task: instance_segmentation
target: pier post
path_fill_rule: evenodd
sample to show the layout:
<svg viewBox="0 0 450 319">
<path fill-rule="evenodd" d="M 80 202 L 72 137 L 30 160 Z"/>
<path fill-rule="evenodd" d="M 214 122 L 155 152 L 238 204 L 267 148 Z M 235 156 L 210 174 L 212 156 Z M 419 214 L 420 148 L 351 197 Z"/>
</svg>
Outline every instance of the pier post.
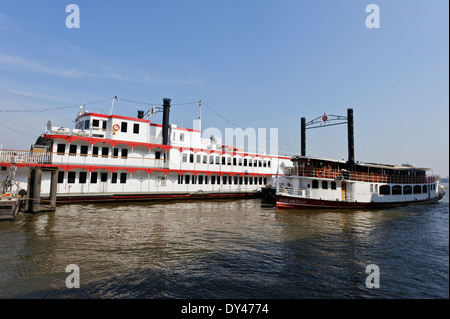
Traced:
<svg viewBox="0 0 450 319">
<path fill-rule="evenodd" d="M 31 194 L 32 198 L 31 203 L 31 209 L 32 213 L 36 213 L 39 212 L 40 208 L 40 198 L 41 188 L 42 170 L 40 167 L 36 167 L 35 166 L 34 171 L 33 189 Z"/>
<path fill-rule="evenodd" d="M 351 168 L 354 166 L 355 159 L 354 150 L 354 128 L 353 113 L 353 109 L 349 108 L 347 111 L 348 134 L 348 167 Z"/>
<path fill-rule="evenodd" d="M 303 117 L 301 119 L 301 156 L 306 156 L 306 119 L 307 118 Z"/>
<path fill-rule="evenodd" d="M 51 210 L 55 210 L 56 208 L 57 188 L 58 176 L 58 171 L 57 169 L 51 171 L 51 176 L 50 195 L 50 208 Z"/>
</svg>

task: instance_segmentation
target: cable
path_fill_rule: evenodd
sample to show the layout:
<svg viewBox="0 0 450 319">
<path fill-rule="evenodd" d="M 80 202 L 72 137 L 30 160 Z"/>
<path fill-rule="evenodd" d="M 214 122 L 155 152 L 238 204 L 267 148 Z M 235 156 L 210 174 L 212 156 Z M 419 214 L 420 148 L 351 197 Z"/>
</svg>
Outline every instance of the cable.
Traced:
<svg viewBox="0 0 450 319">
<path fill-rule="evenodd" d="M 10 113 L 15 112 L 43 112 L 50 111 L 67 109 L 71 108 L 80 107 L 80 105 L 87 105 L 99 103 L 107 101 L 111 99 L 112 98 L 106 98 L 108 99 L 104 99 L 87 103 L 84 103 L 75 105 L 60 107 L 51 107 L 39 109 L 27 109 L 19 110 L 11 109 L 5 110 L 0 109 L 0 112 L 6 112 Z"/>
</svg>

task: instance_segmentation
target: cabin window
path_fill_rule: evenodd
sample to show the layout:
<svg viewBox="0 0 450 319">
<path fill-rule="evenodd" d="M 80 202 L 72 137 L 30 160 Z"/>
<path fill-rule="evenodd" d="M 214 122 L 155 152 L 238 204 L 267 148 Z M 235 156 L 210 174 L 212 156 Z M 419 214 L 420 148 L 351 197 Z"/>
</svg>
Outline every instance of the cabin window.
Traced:
<svg viewBox="0 0 450 319">
<path fill-rule="evenodd" d="M 184 140 L 184 133 L 180 133 L 180 141 L 183 142 Z"/>
<path fill-rule="evenodd" d="M 64 176 L 65 172 L 63 171 L 59 171 L 58 174 L 58 183 L 63 183 L 64 181 Z"/>
<path fill-rule="evenodd" d="M 101 173 L 101 182 L 107 182 L 108 174 L 109 173 L 103 172 L 105 173 Z"/>
<path fill-rule="evenodd" d="M 215 184 L 216 180 L 216 176 L 214 175 L 212 175 L 211 178 L 211 184 Z"/>
<path fill-rule="evenodd" d="M 209 163 L 210 164 L 214 164 L 214 156 L 211 155 L 209 158 L 210 158 Z"/>
<path fill-rule="evenodd" d="M 89 120 L 85 120 L 84 124 L 85 122 L 85 129 L 89 129 L 90 127 L 89 128 L 90 122 Z"/>
<path fill-rule="evenodd" d="M 222 176 L 222 184 L 225 184 L 223 185 L 227 184 L 228 179 L 227 176 L 223 175 L 225 176 Z"/>
<path fill-rule="evenodd" d="M 253 177 L 249 177 L 249 184 L 252 185 L 253 183 Z"/>
<path fill-rule="evenodd" d="M 185 184 L 189 184 L 190 182 L 190 175 L 185 175 Z"/>
<path fill-rule="evenodd" d="M 267 185 L 267 181 L 268 181 L 267 177 L 264 177 L 264 185 Z"/>
<path fill-rule="evenodd" d="M 190 154 L 190 163 L 194 163 L 194 154 Z"/>
<path fill-rule="evenodd" d="M 243 177 L 241 176 L 239 176 L 239 184 L 242 185 L 243 183 Z"/>
<path fill-rule="evenodd" d="M 244 178 L 244 185 L 247 185 L 248 183 L 248 178 L 246 175 Z"/>
<path fill-rule="evenodd" d="M 203 164 L 207 164 L 207 155 L 204 155 L 203 158 Z"/>
<path fill-rule="evenodd" d="M 58 144 L 57 147 L 57 153 L 65 153 L 65 146 L 67 145 L 63 144 Z"/>
<path fill-rule="evenodd" d="M 237 158 L 234 157 L 233 160 L 233 165 L 236 166 L 237 164 Z"/>
<path fill-rule="evenodd" d="M 93 119 L 93 123 L 92 121 L 93 125 L 92 123 L 93 127 L 94 127 L 98 128 L 99 126 L 99 120 L 97 119 Z"/>
<path fill-rule="evenodd" d="M 332 190 L 336 190 L 336 182 L 332 181 L 331 184 L 331 188 Z"/>
<path fill-rule="evenodd" d="M 103 157 L 107 157 L 109 152 L 109 148 L 107 147 L 102 147 L 102 155 Z"/>
<path fill-rule="evenodd" d="M 114 157 L 118 157 L 119 155 L 119 149 L 117 148 L 113 148 L 113 155 Z"/>
<path fill-rule="evenodd" d="M 79 173 L 79 183 L 81 184 L 85 184 L 87 179 L 87 172 L 83 171 Z"/>
<path fill-rule="evenodd" d="M 328 189 L 328 182 L 326 181 L 322 181 L 322 189 Z"/>
<path fill-rule="evenodd" d="M 196 184 L 197 182 L 197 177 L 198 176 L 194 175 L 192 177 L 192 184 Z"/>
<path fill-rule="evenodd" d="M 121 122 L 121 132 L 122 132 L 126 133 L 127 131 L 127 122 Z"/>
<path fill-rule="evenodd" d="M 127 158 L 128 156 L 128 149 L 125 149 L 125 148 L 121 150 L 121 157 L 123 158 Z"/>
<path fill-rule="evenodd" d="M 102 126 L 103 130 L 106 130 L 107 128 L 107 121 L 102 121 Z"/>
<path fill-rule="evenodd" d="M 412 186 L 407 185 L 403 187 L 403 194 L 407 195 L 408 194 L 412 194 Z"/>
<path fill-rule="evenodd" d="M 231 157 L 227 157 L 227 165 L 231 165 Z"/>
<path fill-rule="evenodd" d="M 96 184 L 97 182 L 98 173 L 96 172 L 92 172 L 91 174 L 91 178 L 90 183 L 92 184 Z"/>
<path fill-rule="evenodd" d="M 120 174 L 120 182 L 121 184 L 125 184 L 126 182 L 127 177 L 127 173 L 124 172 Z"/>
<path fill-rule="evenodd" d="M 75 183 L 76 173 L 77 172 L 68 172 L 68 183 Z"/>
<path fill-rule="evenodd" d="M 239 158 L 238 161 L 238 166 L 242 166 L 242 158 Z"/>
<path fill-rule="evenodd" d="M 233 178 L 233 182 L 236 186 L 238 183 L 238 176 L 235 175 Z"/>
<path fill-rule="evenodd" d="M 198 184 L 203 184 L 203 175 L 199 175 L 198 178 Z"/>
<path fill-rule="evenodd" d="M 413 188 L 413 193 L 416 194 L 420 194 L 422 193 L 422 189 L 420 185 L 415 185 Z"/>
<path fill-rule="evenodd" d="M 179 174 L 178 177 L 178 184 L 182 184 L 183 178 L 181 177 L 183 176 Z"/>
<path fill-rule="evenodd" d="M 270 167 L 271 167 L 271 162 L 269 159 L 267 162 L 267 166 Z"/>
<path fill-rule="evenodd" d="M 220 157 L 218 156 L 216 156 L 215 160 L 215 164 L 218 165 L 220 164 Z"/>
<path fill-rule="evenodd" d="M 370 184 L 370 191 L 371 193 L 375 190 L 373 188 L 373 184 Z"/>
<path fill-rule="evenodd" d="M 201 163 L 201 155 L 197 155 L 196 157 L 196 161 L 197 163 Z"/>
<path fill-rule="evenodd" d="M 402 187 L 399 185 L 395 185 L 393 186 L 392 187 L 392 195 L 401 195 L 402 193 Z"/>
<path fill-rule="evenodd" d="M 80 154 L 81 156 L 85 156 L 86 157 L 88 153 L 88 146 L 84 145 L 83 145 L 81 146 L 80 147 Z"/>
<path fill-rule="evenodd" d="M 98 156 L 99 151 L 99 147 L 95 146 L 94 146 L 92 151 L 92 155 L 94 156 Z"/>
<path fill-rule="evenodd" d="M 378 184 L 375 184 L 375 192 L 378 193 Z"/>
<path fill-rule="evenodd" d="M 318 189 L 319 188 L 318 184 L 319 185 L 317 180 L 313 180 L 312 183 L 312 188 L 314 189 Z"/>
<path fill-rule="evenodd" d="M 187 154 L 182 154 L 182 162 L 185 163 L 187 162 Z"/>
<path fill-rule="evenodd" d="M 251 159 L 249 159 L 248 162 L 248 166 L 251 167 L 252 167 L 253 160 Z"/>
<path fill-rule="evenodd" d="M 112 172 L 111 183 L 117 183 L 117 174 L 115 171 L 113 174 Z"/>
<path fill-rule="evenodd" d="M 263 163 L 263 167 L 267 167 L 267 163 L 264 159 Z"/>
<path fill-rule="evenodd" d="M 208 177 L 206 174 L 204 178 L 205 184 L 208 184 Z"/>
<path fill-rule="evenodd" d="M 422 189 L 422 193 L 427 193 L 427 186 L 425 185 L 423 185 Z"/>
<path fill-rule="evenodd" d="M 243 165 L 246 166 L 247 166 L 247 159 L 244 158 L 244 160 Z"/>
<path fill-rule="evenodd" d="M 71 144 L 69 147 L 69 156 L 75 156 L 77 152 L 77 145 Z"/>
<path fill-rule="evenodd" d="M 379 187 L 379 194 L 382 195 L 389 195 L 391 194 L 391 190 L 389 185 L 383 185 Z"/>
<path fill-rule="evenodd" d="M 133 133 L 135 134 L 139 134 L 139 125 L 138 123 L 134 123 L 133 128 Z"/>
</svg>

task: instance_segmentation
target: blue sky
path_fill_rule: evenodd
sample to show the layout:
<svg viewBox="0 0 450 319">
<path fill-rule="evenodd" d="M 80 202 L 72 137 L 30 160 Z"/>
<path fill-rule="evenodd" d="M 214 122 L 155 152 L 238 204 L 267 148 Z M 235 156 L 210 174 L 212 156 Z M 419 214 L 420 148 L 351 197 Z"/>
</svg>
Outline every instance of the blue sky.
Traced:
<svg viewBox="0 0 450 319">
<path fill-rule="evenodd" d="M 116 114 L 134 116 L 142 106 L 120 100 L 125 99 L 161 104 L 163 98 L 170 97 L 173 104 L 201 100 L 241 128 L 279 128 L 280 152 L 300 153 L 300 117 L 310 120 L 324 113 L 346 115 L 347 108 L 353 108 L 355 116 L 355 158 L 361 161 L 399 164 L 408 163 L 434 168 L 435 173 L 447 176 L 449 164 L 449 31 L 448 0 L 393 1 L 357 0 L 288 1 L 262 0 L 257 1 L 207 0 L 180 1 L 8 1 L 0 0 L 0 110 L 36 109 L 70 106 L 119 96 L 114 108 Z M 28 149 L 50 118 L 56 126 L 72 127 L 77 107 L 57 111 L 16 113 L 0 111 L 0 144 L 9 149 Z M 334 158 L 347 158 L 347 138 L 345 125 L 307 131 L 307 154 Z M 192 120 L 198 117 L 199 109 L 194 103 L 172 107 L 170 122 L 192 128 Z M 203 106 L 202 128 L 216 127 L 224 131 L 230 124 Z M 65 8 L 72 2 L 80 7 L 80 29 L 68 29 L 65 24 L 66 16 Z M 380 29 L 366 28 L 366 5 L 377 4 L 380 10 Z M 111 104 L 109 100 L 95 105 L 88 105 L 88 110 L 108 112 Z M 151 121 L 161 123 L 161 115 L 157 114 Z"/>
</svg>

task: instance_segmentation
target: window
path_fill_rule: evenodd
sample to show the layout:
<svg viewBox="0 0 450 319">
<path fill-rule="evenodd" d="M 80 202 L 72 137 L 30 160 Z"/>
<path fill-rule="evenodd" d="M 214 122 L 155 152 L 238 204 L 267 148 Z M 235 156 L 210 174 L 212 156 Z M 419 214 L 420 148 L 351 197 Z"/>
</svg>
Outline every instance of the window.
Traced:
<svg viewBox="0 0 450 319">
<path fill-rule="evenodd" d="M 383 185 L 379 187 L 379 194 L 382 195 L 390 195 L 391 193 L 390 186 L 388 185 Z"/>
<path fill-rule="evenodd" d="M 221 157 L 217 156 L 215 158 L 215 164 L 218 165 L 220 164 L 220 158 Z"/>
<path fill-rule="evenodd" d="M 119 149 L 117 148 L 113 148 L 113 155 L 114 157 L 118 157 L 119 155 Z"/>
<path fill-rule="evenodd" d="M 408 194 L 412 194 L 412 186 L 408 185 L 407 185 L 403 187 L 403 194 L 407 195 Z"/>
<path fill-rule="evenodd" d="M 185 175 L 185 184 L 189 184 L 190 182 L 190 175 Z"/>
<path fill-rule="evenodd" d="M 182 158 L 182 162 L 186 163 L 187 161 L 187 154 L 183 154 Z"/>
<path fill-rule="evenodd" d="M 68 183 L 75 183 L 76 173 L 77 172 L 69 172 L 68 175 Z"/>
<path fill-rule="evenodd" d="M 373 184 L 370 184 L 370 191 L 371 193 L 375 190 L 373 188 Z"/>
<path fill-rule="evenodd" d="M 80 154 L 81 156 L 85 156 L 86 157 L 88 153 L 88 146 L 83 145 L 81 146 L 80 147 Z"/>
<path fill-rule="evenodd" d="M 107 128 L 107 121 L 102 121 L 102 126 L 103 130 L 106 130 Z"/>
<path fill-rule="evenodd" d="M 197 155 L 196 158 L 196 163 L 201 163 L 201 155 Z"/>
<path fill-rule="evenodd" d="M 245 176 L 244 179 L 244 185 L 247 185 L 248 183 L 248 176 Z"/>
<path fill-rule="evenodd" d="M 85 129 L 89 129 L 90 127 L 90 121 L 89 120 L 85 120 Z"/>
<path fill-rule="evenodd" d="M 199 184 L 203 184 L 203 175 L 199 175 L 198 178 L 198 182 Z"/>
<path fill-rule="evenodd" d="M 227 165 L 231 165 L 231 157 L 227 157 Z"/>
<path fill-rule="evenodd" d="M 401 195 L 402 193 L 402 187 L 399 185 L 395 185 L 393 186 L 392 187 L 392 195 Z"/>
<path fill-rule="evenodd" d="M 226 163 L 226 159 L 223 155 L 222 157 L 222 165 L 225 165 Z"/>
<path fill-rule="evenodd" d="M 121 184 L 125 184 L 126 182 L 127 177 L 127 173 L 124 172 L 120 174 L 120 182 Z"/>
<path fill-rule="evenodd" d="M 122 158 L 127 158 L 128 154 L 128 149 L 123 148 L 121 151 L 121 154 Z"/>
<path fill-rule="evenodd" d="M 267 181 L 268 181 L 267 177 L 264 177 L 264 185 L 267 185 Z"/>
<path fill-rule="evenodd" d="M 223 175 L 222 178 L 222 184 L 225 184 L 223 185 L 227 184 L 228 179 L 227 176 Z"/>
<path fill-rule="evenodd" d="M 378 193 L 378 184 L 375 184 L 375 192 Z"/>
<path fill-rule="evenodd" d="M 263 163 L 263 167 L 267 167 L 267 163 L 264 159 Z"/>
<path fill-rule="evenodd" d="M 112 172 L 111 183 L 117 183 L 117 174 L 115 171 L 113 174 Z"/>
<path fill-rule="evenodd" d="M 85 184 L 87 179 L 87 172 L 83 171 L 79 173 L 79 183 L 81 184 Z"/>
<path fill-rule="evenodd" d="M 194 154 L 190 154 L 190 163 L 194 163 Z"/>
<path fill-rule="evenodd" d="M 207 164 L 207 155 L 204 155 L 203 158 L 203 164 Z"/>
<path fill-rule="evenodd" d="M 238 183 L 238 176 L 235 175 L 233 178 L 234 180 L 233 181 L 236 186 Z"/>
<path fill-rule="evenodd" d="M 65 172 L 63 171 L 58 171 L 58 183 L 63 183 L 64 181 L 64 176 Z"/>
<path fill-rule="evenodd" d="M 65 146 L 67 145 L 63 144 L 58 144 L 57 147 L 57 153 L 65 153 Z"/>
<path fill-rule="evenodd" d="M 77 152 L 77 145 L 71 144 L 69 147 L 69 156 L 75 156 Z"/>
<path fill-rule="evenodd" d="M 318 181 L 317 180 L 313 180 L 312 183 L 312 188 L 314 189 L 318 189 L 319 188 L 318 185 Z"/>
<path fill-rule="evenodd" d="M 182 184 L 183 182 L 183 176 L 179 174 L 178 177 L 178 184 Z"/>
<path fill-rule="evenodd" d="M 271 161 L 269 159 L 267 162 L 267 165 L 270 169 L 271 165 Z"/>
<path fill-rule="evenodd" d="M 251 167 L 252 167 L 253 160 L 251 159 L 249 159 L 248 162 L 248 166 Z"/>
<path fill-rule="evenodd" d="M 415 185 L 413 188 L 413 193 L 416 194 L 421 194 L 422 190 L 421 186 L 419 185 Z"/>
<path fill-rule="evenodd" d="M 107 157 L 109 152 L 109 148 L 107 147 L 102 147 L 102 155 L 103 157 Z"/>
<path fill-rule="evenodd" d="M 244 160 L 243 165 L 246 166 L 247 166 L 247 159 L 244 158 Z"/>
<path fill-rule="evenodd" d="M 331 187 L 329 187 L 333 190 L 336 190 L 336 182 L 332 181 L 331 183 Z"/>
<path fill-rule="evenodd" d="M 243 177 L 241 176 L 239 176 L 239 184 L 242 185 L 243 183 Z"/>
<path fill-rule="evenodd" d="M 239 166 L 242 166 L 242 158 L 239 158 L 238 163 Z"/>
<path fill-rule="evenodd" d="M 211 184 L 215 184 L 216 180 L 216 176 L 214 175 L 212 175 L 211 178 Z"/>
<path fill-rule="evenodd" d="M 192 177 L 192 184 L 196 184 L 197 182 L 197 177 L 198 176 L 194 175 Z"/>
<path fill-rule="evenodd" d="M 183 142 L 184 140 L 184 133 L 180 133 L 180 141 Z"/>
<path fill-rule="evenodd" d="M 139 134 L 139 125 L 138 123 L 134 123 L 133 128 L 133 133 L 135 134 Z"/>
<path fill-rule="evenodd" d="M 253 183 L 253 177 L 249 177 L 249 184 L 252 185 Z"/>
<path fill-rule="evenodd" d="M 121 122 L 121 132 L 122 132 L 126 133 L 127 131 L 127 122 Z"/>
<path fill-rule="evenodd" d="M 422 192 L 423 193 L 427 193 L 427 185 L 423 185 Z"/>
<path fill-rule="evenodd" d="M 99 151 L 99 147 L 95 146 L 93 146 L 93 148 L 92 155 L 94 156 L 98 156 Z"/>
<path fill-rule="evenodd" d="M 99 124 L 99 120 L 97 119 L 93 119 L 92 125 L 94 126 L 92 127 L 99 127 L 100 125 Z"/>
<path fill-rule="evenodd" d="M 237 158 L 234 157 L 233 160 L 233 165 L 236 166 L 237 164 Z"/>
<path fill-rule="evenodd" d="M 214 164 L 214 156 L 211 155 L 209 158 L 210 158 L 209 164 Z"/>
<path fill-rule="evenodd" d="M 322 181 L 322 189 L 328 189 L 328 182 L 326 181 Z"/>
<path fill-rule="evenodd" d="M 105 173 L 101 173 L 101 182 L 107 182 L 108 173 L 104 172 Z"/>
<path fill-rule="evenodd" d="M 91 174 L 91 178 L 90 183 L 92 184 L 96 184 L 97 182 L 98 173 L 96 172 L 92 172 Z"/>
</svg>

